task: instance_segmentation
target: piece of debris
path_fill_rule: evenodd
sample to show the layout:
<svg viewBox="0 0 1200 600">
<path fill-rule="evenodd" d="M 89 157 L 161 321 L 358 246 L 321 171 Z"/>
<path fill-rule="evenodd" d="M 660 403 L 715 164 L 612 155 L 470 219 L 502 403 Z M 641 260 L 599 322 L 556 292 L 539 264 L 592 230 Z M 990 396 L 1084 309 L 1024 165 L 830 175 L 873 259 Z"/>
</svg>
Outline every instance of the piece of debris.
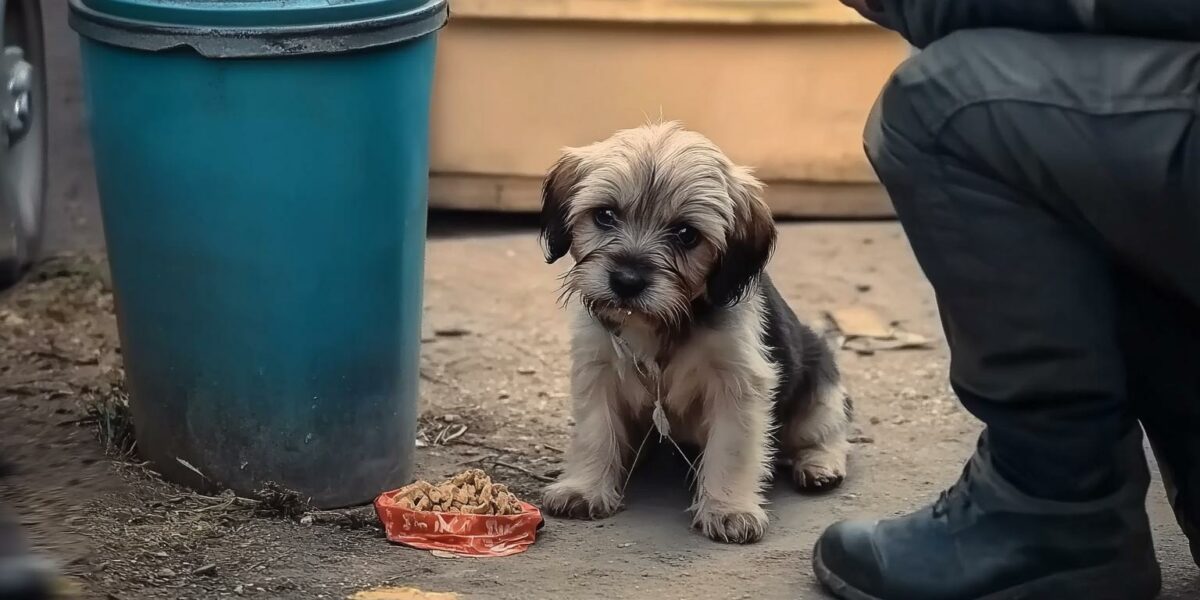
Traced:
<svg viewBox="0 0 1200 600">
<path fill-rule="evenodd" d="M 864 306 L 852 306 L 833 310 L 829 314 L 833 324 L 841 334 L 849 338 L 854 337 L 867 337 L 884 338 L 890 336 L 892 332 L 892 328 L 889 323 L 873 310 Z"/>
<path fill-rule="evenodd" d="M 234 588 L 234 593 L 239 596 L 244 595 L 244 587 L 245 586 L 239 585 Z"/>
<path fill-rule="evenodd" d="M 468 329 L 460 327 L 448 327 L 450 328 L 435 329 L 434 333 L 436 337 L 451 338 L 464 337 L 470 335 L 472 332 Z"/>
<path fill-rule="evenodd" d="M 433 556 L 437 558 L 450 559 L 455 559 L 460 558 L 460 556 L 450 552 L 439 550 L 431 550 L 430 553 Z"/>
<path fill-rule="evenodd" d="M 209 563 L 194 569 L 191 573 L 198 576 L 214 576 L 217 572 L 217 565 L 214 563 Z"/>
<path fill-rule="evenodd" d="M 265 482 L 263 486 L 255 495 L 258 502 L 254 512 L 257 516 L 282 518 L 297 520 L 310 511 L 311 507 L 308 500 L 299 493 L 284 487 L 274 482 Z"/>
<path fill-rule="evenodd" d="M 173 578 L 177 576 L 176 572 L 168 568 L 163 568 L 156 573 L 156 575 L 162 578 Z"/>
<path fill-rule="evenodd" d="M 455 423 L 461 420 L 460 416 L 456 414 L 451 414 L 444 414 L 441 418 L 444 422 L 449 423 Z"/>
<path fill-rule="evenodd" d="M 29 321 L 8 309 L 4 310 L 0 310 L 0 323 L 4 324 L 4 325 L 16 327 L 26 325 Z"/>
<path fill-rule="evenodd" d="M 202 478 L 207 481 L 208 479 L 200 470 L 182 458 L 176 456 L 176 461 L 181 465 L 193 472 Z"/>
<path fill-rule="evenodd" d="M 631 542 L 625 542 L 627 543 L 622 543 L 617 545 L 617 547 L 622 549 L 631 547 L 635 544 Z"/>
<path fill-rule="evenodd" d="M 851 436 L 853 437 L 848 438 L 848 441 L 853 444 L 873 444 L 875 440 L 873 437 L 863 435 Z"/>
<path fill-rule="evenodd" d="M 488 457 L 494 466 L 518 472 L 543 483 L 554 483 L 554 478 L 548 475 L 539 474 L 529 469 L 513 464 L 499 460 L 498 457 Z M 509 454 L 517 454 L 517 450 L 505 448 L 504 451 Z"/>
<path fill-rule="evenodd" d="M 518 374 L 527 376 L 529 375 L 533 375 L 537 373 L 537 369 L 530 367 L 522 367 L 517 369 Z"/>
<path fill-rule="evenodd" d="M 386 587 L 380 587 L 358 592 L 348 597 L 348 600 L 459 600 L 461 596 L 451 593 L 425 592 L 415 588 L 403 587 L 398 588 Z"/>
<path fill-rule="evenodd" d="M 830 311 L 826 316 L 832 332 L 836 334 L 838 347 L 865 355 L 870 355 L 878 351 L 884 351 L 908 349 L 929 349 L 933 341 L 921 335 L 901 330 L 894 323 L 890 323 L 872 309 L 862 306 L 853 306 Z"/>
<path fill-rule="evenodd" d="M 435 446 L 442 445 L 446 445 L 455 440 L 463 436 L 468 430 L 468 425 L 460 423 L 456 425 L 452 424 L 442 428 L 430 444 Z"/>
</svg>

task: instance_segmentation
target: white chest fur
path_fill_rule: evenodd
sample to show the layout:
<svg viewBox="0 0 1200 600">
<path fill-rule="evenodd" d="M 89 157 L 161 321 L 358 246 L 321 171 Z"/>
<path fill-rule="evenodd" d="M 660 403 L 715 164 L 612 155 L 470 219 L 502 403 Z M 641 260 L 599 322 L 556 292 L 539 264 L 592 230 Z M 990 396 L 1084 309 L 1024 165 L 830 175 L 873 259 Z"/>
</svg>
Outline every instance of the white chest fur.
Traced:
<svg viewBox="0 0 1200 600">
<path fill-rule="evenodd" d="M 674 441 L 703 447 L 708 439 L 712 419 L 745 403 L 769 402 L 777 382 L 776 370 L 761 342 L 762 316 L 760 303 L 750 300 L 732 309 L 719 328 L 698 328 L 684 343 L 676 345 L 659 363 L 654 359 L 662 355 L 662 342 L 654 328 L 634 315 L 622 323 L 618 332 L 611 332 L 583 310 L 576 320 L 574 359 L 585 358 L 577 355 L 588 348 L 588 359 L 604 364 L 612 375 L 611 384 L 617 388 L 609 401 L 621 403 L 620 412 L 638 420 L 643 427 L 649 427 L 656 402 L 661 402 Z"/>
</svg>

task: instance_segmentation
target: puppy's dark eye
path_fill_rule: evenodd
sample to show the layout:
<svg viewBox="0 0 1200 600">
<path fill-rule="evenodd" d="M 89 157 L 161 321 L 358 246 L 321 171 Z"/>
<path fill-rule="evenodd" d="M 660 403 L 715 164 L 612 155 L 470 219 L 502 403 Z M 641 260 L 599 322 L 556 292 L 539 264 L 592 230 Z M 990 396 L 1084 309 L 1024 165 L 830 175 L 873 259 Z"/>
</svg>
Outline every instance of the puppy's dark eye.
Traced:
<svg viewBox="0 0 1200 600">
<path fill-rule="evenodd" d="M 593 218 L 596 225 L 602 229 L 613 229 L 618 223 L 617 213 L 612 209 L 598 209 L 593 214 Z"/>
<path fill-rule="evenodd" d="M 696 246 L 700 240 L 699 232 L 693 227 L 689 225 L 683 224 L 674 227 L 671 231 L 675 244 L 685 249 L 690 249 Z"/>
</svg>

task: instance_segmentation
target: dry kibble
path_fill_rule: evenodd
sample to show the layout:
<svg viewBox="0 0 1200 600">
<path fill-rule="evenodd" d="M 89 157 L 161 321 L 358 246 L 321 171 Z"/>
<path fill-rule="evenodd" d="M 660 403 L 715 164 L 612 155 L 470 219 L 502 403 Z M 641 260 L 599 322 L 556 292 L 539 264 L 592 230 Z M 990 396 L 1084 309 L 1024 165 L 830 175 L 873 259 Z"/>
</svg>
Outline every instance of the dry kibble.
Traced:
<svg viewBox="0 0 1200 600">
<path fill-rule="evenodd" d="M 521 504 L 505 485 L 493 483 L 488 475 L 479 469 L 472 469 L 463 472 L 435 486 L 425 481 L 419 481 L 403 488 L 394 495 L 394 499 L 398 506 L 412 510 L 483 515 L 510 515 L 521 514 Z"/>
</svg>

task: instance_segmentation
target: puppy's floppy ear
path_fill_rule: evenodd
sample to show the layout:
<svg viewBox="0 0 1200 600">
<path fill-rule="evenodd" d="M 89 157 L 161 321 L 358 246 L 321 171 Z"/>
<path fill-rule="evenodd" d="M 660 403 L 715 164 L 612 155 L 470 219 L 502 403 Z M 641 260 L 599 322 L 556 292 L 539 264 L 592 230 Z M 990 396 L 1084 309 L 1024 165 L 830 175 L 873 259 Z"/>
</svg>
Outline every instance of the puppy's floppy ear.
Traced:
<svg viewBox="0 0 1200 600">
<path fill-rule="evenodd" d="M 543 183 L 542 194 L 542 206 L 540 222 L 540 238 L 547 263 L 552 263 L 562 257 L 569 251 L 572 241 L 572 236 L 568 220 L 570 199 L 580 178 L 580 159 L 572 149 L 566 149 L 563 156 L 551 167 Z"/>
<path fill-rule="evenodd" d="M 763 185 L 745 169 L 734 166 L 727 177 L 728 192 L 734 204 L 734 219 L 724 252 L 719 256 L 707 282 L 707 298 L 714 306 L 729 306 L 741 300 L 762 272 L 772 253 L 776 239 L 776 230 L 770 210 L 762 198 Z"/>
</svg>

